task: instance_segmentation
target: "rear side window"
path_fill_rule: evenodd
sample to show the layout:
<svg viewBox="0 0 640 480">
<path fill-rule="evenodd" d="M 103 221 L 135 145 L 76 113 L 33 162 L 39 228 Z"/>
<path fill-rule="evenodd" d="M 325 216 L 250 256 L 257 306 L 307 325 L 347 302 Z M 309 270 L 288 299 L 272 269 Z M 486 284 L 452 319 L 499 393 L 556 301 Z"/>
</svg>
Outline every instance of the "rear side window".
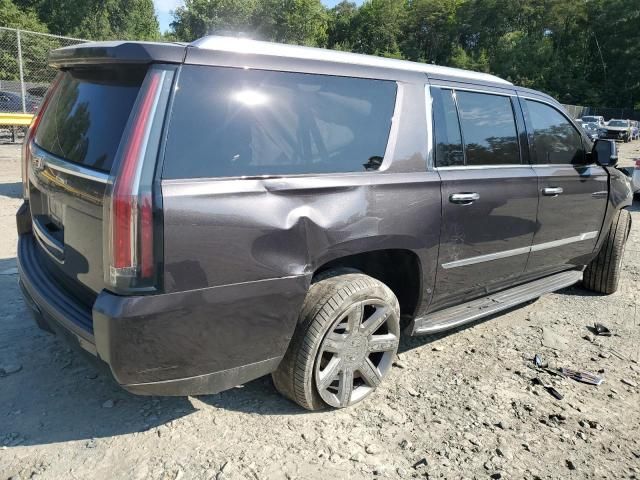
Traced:
<svg viewBox="0 0 640 480">
<path fill-rule="evenodd" d="M 124 129 L 143 80 L 146 69 L 129 66 L 128 68 L 90 69 L 76 69 L 64 72 L 43 116 L 34 140 L 39 146 L 53 154 L 66 160 L 105 172 L 110 172 Z"/>
<path fill-rule="evenodd" d="M 456 91 L 457 102 L 460 120 L 465 147 L 466 165 L 486 165 L 521 164 L 515 119 L 510 98 L 506 96 L 460 91 Z"/>
<path fill-rule="evenodd" d="M 585 154 L 580 135 L 574 126 L 555 108 L 539 102 L 527 100 L 528 113 L 533 129 L 534 149 L 538 164 L 582 164 L 585 160 Z"/>
<path fill-rule="evenodd" d="M 452 90 L 433 88 L 431 90 L 433 104 L 434 126 L 436 151 L 435 154 L 436 162 L 436 166 L 440 167 L 453 166 L 464 166 L 464 155 L 458 117 Z"/>
<path fill-rule="evenodd" d="M 386 149 L 394 109 L 397 86 L 395 82 L 319 75 L 216 67 L 184 66 L 181 73 L 170 122 L 166 149 L 163 175 L 166 179 L 352 172 L 379 169 Z"/>
</svg>

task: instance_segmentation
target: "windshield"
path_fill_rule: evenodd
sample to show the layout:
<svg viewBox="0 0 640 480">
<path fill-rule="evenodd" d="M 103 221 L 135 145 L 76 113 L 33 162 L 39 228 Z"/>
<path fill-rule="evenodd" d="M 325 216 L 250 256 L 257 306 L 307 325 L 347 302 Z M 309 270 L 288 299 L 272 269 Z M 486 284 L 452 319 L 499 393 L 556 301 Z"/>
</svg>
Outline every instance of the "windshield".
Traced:
<svg viewBox="0 0 640 480">
<path fill-rule="evenodd" d="M 613 127 L 626 127 L 628 126 L 628 122 L 624 120 L 610 120 L 607 125 Z"/>
<path fill-rule="evenodd" d="M 594 116 L 585 116 L 581 118 L 584 123 L 598 123 L 599 120 L 598 117 Z"/>
<path fill-rule="evenodd" d="M 585 123 L 584 125 L 583 123 L 583 128 L 588 131 L 597 131 L 598 129 L 598 128 L 597 124 L 593 123 Z"/>
</svg>

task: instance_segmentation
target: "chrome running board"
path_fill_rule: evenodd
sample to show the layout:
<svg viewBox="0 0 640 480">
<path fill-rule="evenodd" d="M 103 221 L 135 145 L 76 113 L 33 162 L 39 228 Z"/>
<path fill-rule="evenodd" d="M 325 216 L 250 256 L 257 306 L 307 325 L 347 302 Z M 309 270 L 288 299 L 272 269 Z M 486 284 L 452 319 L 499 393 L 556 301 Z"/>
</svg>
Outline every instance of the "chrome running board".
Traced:
<svg viewBox="0 0 640 480">
<path fill-rule="evenodd" d="M 407 331 L 411 336 L 433 334 L 457 327 L 510 308 L 548 293 L 573 285 L 582 279 L 582 271 L 572 271 L 563 272 L 531 282 L 480 298 L 466 303 L 428 314 L 426 316 L 414 319 L 410 324 Z"/>
</svg>

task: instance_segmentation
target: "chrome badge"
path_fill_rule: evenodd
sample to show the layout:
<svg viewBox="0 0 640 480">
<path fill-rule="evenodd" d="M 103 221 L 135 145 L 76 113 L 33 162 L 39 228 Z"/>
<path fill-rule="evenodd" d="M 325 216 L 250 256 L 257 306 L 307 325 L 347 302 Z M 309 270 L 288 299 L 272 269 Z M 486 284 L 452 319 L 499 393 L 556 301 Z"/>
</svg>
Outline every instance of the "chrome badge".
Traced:
<svg viewBox="0 0 640 480">
<path fill-rule="evenodd" d="M 41 157 L 33 155 L 32 158 L 32 166 L 35 172 L 36 171 L 40 171 L 44 169 L 44 161 Z"/>
</svg>

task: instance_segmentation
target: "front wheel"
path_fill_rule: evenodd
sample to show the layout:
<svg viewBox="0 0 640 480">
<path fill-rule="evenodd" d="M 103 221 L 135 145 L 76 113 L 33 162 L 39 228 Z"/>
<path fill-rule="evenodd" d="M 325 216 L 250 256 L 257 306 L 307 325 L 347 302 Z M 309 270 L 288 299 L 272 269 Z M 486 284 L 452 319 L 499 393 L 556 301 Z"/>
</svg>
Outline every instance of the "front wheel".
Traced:
<svg viewBox="0 0 640 480">
<path fill-rule="evenodd" d="M 583 284 L 587 289 L 604 294 L 613 294 L 618 288 L 622 267 L 622 263 L 626 241 L 630 230 L 630 213 L 626 210 L 620 210 L 615 215 L 608 234 L 597 256 L 593 259 L 584 272 L 583 279 Z"/>
<path fill-rule="evenodd" d="M 360 402 L 377 388 L 390 371 L 398 348 L 400 335 L 400 313 L 397 299 L 391 290 L 382 282 L 361 273 L 347 273 L 325 278 L 312 284 L 305 300 L 297 328 L 282 362 L 272 376 L 276 387 L 279 392 L 308 410 L 319 410 L 328 406 L 342 408 Z"/>
</svg>

